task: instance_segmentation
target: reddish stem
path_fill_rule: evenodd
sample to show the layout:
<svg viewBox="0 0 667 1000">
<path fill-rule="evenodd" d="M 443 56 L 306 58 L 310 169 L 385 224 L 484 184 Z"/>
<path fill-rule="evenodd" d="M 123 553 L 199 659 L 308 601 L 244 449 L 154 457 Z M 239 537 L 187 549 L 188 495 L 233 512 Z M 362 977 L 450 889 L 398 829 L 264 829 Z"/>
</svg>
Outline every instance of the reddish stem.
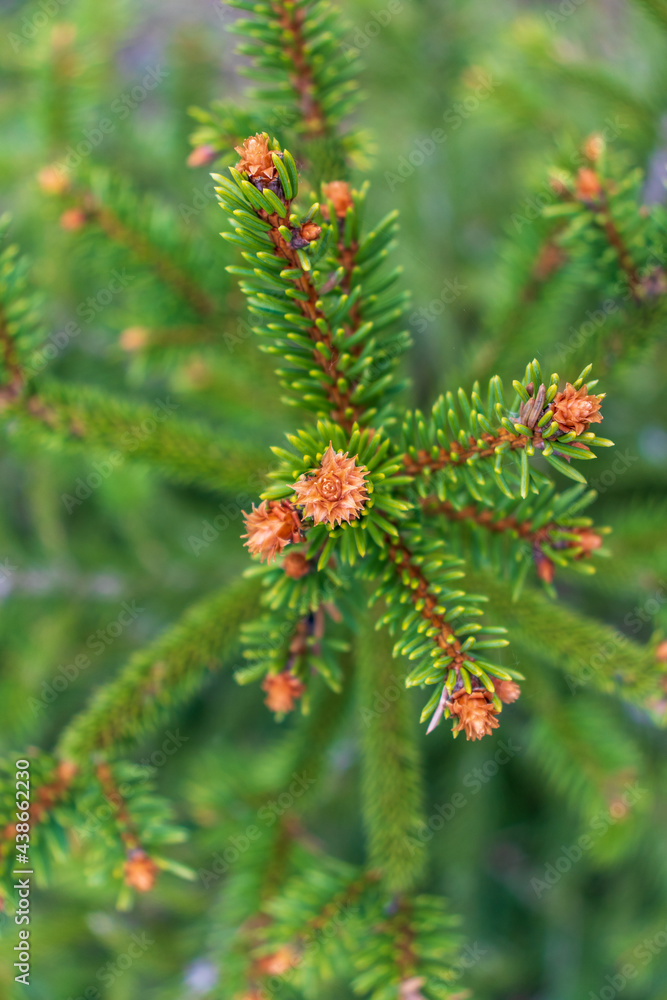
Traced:
<svg viewBox="0 0 667 1000">
<path fill-rule="evenodd" d="M 305 9 L 292 5 L 288 6 L 278 0 L 272 4 L 275 13 L 279 18 L 280 26 L 290 40 L 284 45 L 284 52 L 294 69 L 288 76 L 297 94 L 306 132 L 312 138 L 320 138 L 329 134 L 325 113 L 314 95 L 316 88 L 313 71 L 306 54 L 306 43 L 303 33 L 303 28 L 306 15 Z"/>
<path fill-rule="evenodd" d="M 467 449 L 457 441 L 453 441 L 448 448 L 440 448 L 438 453 L 434 458 L 429 451 L 420 450 L 415 457 L 408 454 L 403 456 L 403 463 L 407 473 L 415 476 L 421 474 L 426 467 L 432 470 L 441 469 L 449 465 L 462 465 L 472 456 L 477 455 L 482 458 L 494 455 L 499 444 L 509 442 L 510 450 L 518 450 L 525 447 L 527 443 L 527 436 L 514 433 L 503 429 L 496 435 L 485 433 L 477 440 L 471 436 L 469 440 L 470 444 Z"/>
</svg>

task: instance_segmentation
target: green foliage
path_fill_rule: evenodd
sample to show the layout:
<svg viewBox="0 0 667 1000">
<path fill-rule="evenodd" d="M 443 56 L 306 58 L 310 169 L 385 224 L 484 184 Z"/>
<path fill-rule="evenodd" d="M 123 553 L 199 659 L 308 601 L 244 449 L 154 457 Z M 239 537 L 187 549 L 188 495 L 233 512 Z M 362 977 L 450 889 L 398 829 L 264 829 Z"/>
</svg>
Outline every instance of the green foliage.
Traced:
<svg viewBox="0 0 667 1000">
<path fill-rule="evenodd" d="M 581 530 L 593 530 L 593 520 L 579 515 L 596 497 L 596 493 L 579 483 L 562 493 L 556 493 L 554 484 L 550 484 L 537 495 L 522 499 L 503 497 L 492 504 L 471 504 L 469 495 L 463 489 L 441 504 L 433 499 L 424 501 L 427 509 L 443 518 L 450 543 L 460 555 L 467 554 L 475 569 L 490 569 L 513 582 L 515 596 L 519 595 L 532 564 L 547 559 L 556 566 L 587 574 L 594 572 L 581 543 Z M 607 555 L 609 550 L 596 548 L 593 555 Z"/>
<path fill-rule="evenodd" d="M 10 405 L 21 390 L 25 382 L 35 348 L 39 345 L 43 337 L 41 318 L 34 293 L 30 290 L 27 278 L 28 264 L 25 258 L 19 257 L 19 247 L 15 244 L 8 244 L 0 253 L 0 409 Z M 0 241 L 4 241 L 8 235 L 10 220 L 7 215 L 0 218 Z"/>
<path fill-rule="evenodd" d="M 79 759 L 94 750 L 107 750 L 136 739 L 168 716 L 173 707 L 186 698 L 205 681 L 211 670 L 221 667 L 235 645 L 240 625 L 252 612 L 255 586 L 245 583 L 226 589 L 189 610 L 183 621 L 145 650 L 137 653 L 117 678 L 97 693 L 91 704 L 62 735 L 60 744 L 63 755 Z"/>
<path fill-rule="evenodd" d="M 361 631 L 357 647 L 357 659 L 359 674 L 359 702 L 361 719 L 363 760 L 362 782 L 370 864 L 383 872 L 384 883 L 390 892 L 411 891 L 418 884 L 425 860 L 417 836 L 423 827 L 422 811 L 423 793 L 420 759 L 409 703 L 396 686 L 390 646 L 386 639 L 376 640 L 370 628 Z M 375 707 L 378 700 L 384 707 L 379 712 Z"/>
<path fill-rule="evenodd" d="M 377 908 L 373 920 L 375 936 L 369 936 L 357 955 L 356 964 L 360 971 L 354 982 L 355 991 L 362 995 L 368 995 L 375 1000 L 388 1000 L 395 995 L 396 981 L 410 981 L 416 972 L 424 980 L 423 995 L 431 1000 L 447 1000 L 452 997 L 451 986 L 456 982 L 457 974 L 451 967 L 459 945 L 459 936 L 455 929 L 458 921 L 448 913 L 446 903 L 441 897 L 417 896 L 407 903 L 386 909 Z"/>
<path fill-rule="evenodd" d="M 229 148 L 250 134 L 263 131 L 268 122 L 286 144 L 296 141 L 300 152 L 317 159 L 326 170 L 326 180 L 348 174 L 348 161 L 358 161 L 363 145 L 362 135 L 349 127 L 349 115 L 360 99 L 357 78 L 360 67 L 358 50 L 347 41 L 345 29 L 338 14 L 326 0 L 285 0 L 259 5 L 249 0 L 229 0 L 231 5 L 256 16 L 240 18 L 230 30 L 247 40 L 238 44 L 237 51 L 251 60 L 251 66 L 245 71 L 257 84 L 249 93 L 250 109 L 246 110 L 230 103 L 214 102 L 210 111 L 194 108 L 191 113 L 201 124 L 191 138 L 195 147 L 209 146 L 221 155 L 223 163 L 229 155 Z"/>
<path fill-rule="evenodd" d="M 306 213 L 292 212 L 292 202 L 298 197 L 298 178 L 294 161 L 289 151 L 281 152 L 273 139 L 274 162 L 280 173 L 284 202 L 269 188 L 260 191 L 234 169 L 230 170 L 232 180 L 214 174 L 220 185 L 216 191 L 235 231 L 222 235 L 240 249 L 251 267 L 228 266 L 227 270 L 238 275 L 252 314 L 262 322 L 254 330 L 266 339 L 263 349 L 290 365 L 278 370 L 282 385 L 296 397 L 287 400 L 325 418 L 334 416 L 347 426 L 351 421 L 384 423 L 390 415 L 390 399 L 402 386 L 394 384 L 393 369 L 410 340 L 405 332 L 396 333 L 390 329 L 402 313 L 406 296 L 390 292 L 398 273 L 377 274 L 387 255 L 396 231 L 395 213 L 391 213 L 373 230 L 362 238 L 361 217 L 366 191 L 354 192 L 345 216 L 337 216 L 330 201 L 326 216 L 336 222 L 329 224 L 318 214 L 319 204 L 311 205 Z M 315 219 L 322 234 L 310 243 L 300 238 L 301 228 Z"/>
<path fill-rule="evenodd" d="M 96 388 L 43 381 L 27 415 L 21 414 L 20 431 L 53 449 L 89 450 L 108 460 L 113 468 L 127 460 L 152 464 L 166 476 L 178 482 L 195 484 L 205 489 L 229 493 L 263 481 L 258 471 L 258 456 L 234 440 L 225 443 L 222 434 L 199 422 L 176 415 L 182 405 L 171 398 L 154 398 L 151 405 L 134 403 Z"/>
<path fill-rule="evenodd" d="M 554 31 L 561 9 L 403 5 L 350 7 L 354 28 L 320 0 L 239 1 L 245 16 L 232 27 L 254 88 L 245 107 L 227 78 L 225 100 L 195 111 L 192 166 L 216 163 L 212 183 L 184 174 L 185 109 L 219 89 L 219 52 L 209 30 L 175 37 L 166 87 L 149 96 L 130 127 L 114 117 L 101 149 L 67 171 L 59 194 L 42 199 L 31 177 L 49 161 L 60 162 L 118 101 L 135 13 L 75 0 L 62 20 L 33 41 L 15 33 L 8 70 L 22 97 L 0 111 L 12 126 L 0 163 L 43 304 L 38 311 L 14 246 L 0 257 L 0 420 L 6 445 L 0 458 L 0 596 L 10 612 L 0 631 L 8 652 L 0 699 L 30 746 L 0 757 L 0 855 L 5 909 L 13 908 L 15 761 L 31 758 L 31 852 L 58 950 L 54 983 L 35 982 L 36 997 L 82 993 L 98 976 L 107 927 L 159 926 L 160 946 L 112 989 L 124 995 L 256 1000 L 263 995 L 419 1000 L 477 996 L 593 996 L 639 929 L 654 936 L 667 894 L 660 806 L 653 792 L 664 782 L 665 511 L 659 412 L 664 385 L 665 211 L 654 191 L 665 70 L 641 15 L 627 13 L 634 81 L 590 56 L 597 16 L 584 5 Z M 139 596 L 147 616 L 84 675 L 75 665 L 112 600 Z M 577 434 L 554 411 L 566 383 L 593 395 L 591 357 L 605 389 L 603 438 L 586 418 Z M 282 530 L 271 557 L 248 568 L 239 514 L 250 507 Z M 366 47 L 379 155 L 373 164 L 356 121 L 358 50 Z M 534 890 L 547 864 L 583 833 L 593 837 L 590 853 L 548 889 Z M 316 491 L 330 453 L 363 480 L 362 496 L 350 501 L 343 476 L 325 481 L 318 516 L 295 489 Z M 74 489 L 82 457 L 119 473 L 83 501 Z M 64 935 L 90 906 L 97 944 L 84 959 Z M 168 762 L 160 727 L 183 725 L 186 749 Z M 461 921 L 468 938 L 483 942 L 479 963 L 459 959 Z M 244 537 L 253 554 L 269 555 L 265 525 L 254 536 L 250 514 Z M 268 149 L 259 173 L 247 168 L 249 137 Z M 418 308 L 406 320 L 409 294 L 397 285 L 404 266 Z M 612 538 L 586 515 L 597 497 Z M 159 879 L 157 903 L 143 902 L 159 871 L 180 877 Z M 30 693 L 42 689 L 46 706 L 29 718 Z M 443 740 L 443 719 L 472 742 Z M 512 396 L 502 387 L 533 356 Z M 402 377 L 412 340 L 414 387 Z M 214 189 L 228 222 L 221 242 Z M 279 409 L 271 367 L 275 367 L 287 415 Z M 643 976 L 660 982 L 662 957 Z M 442 292 L 442 274 L 466 292 Z M 591 130 L 613 132 L 604 149 Z M 258 341 L 239 307 L 244 296 Z M 139 858 L 144 885 L 127 867 Z M 663 25 L 662 7 L 642 5 Z"/>
</svg>

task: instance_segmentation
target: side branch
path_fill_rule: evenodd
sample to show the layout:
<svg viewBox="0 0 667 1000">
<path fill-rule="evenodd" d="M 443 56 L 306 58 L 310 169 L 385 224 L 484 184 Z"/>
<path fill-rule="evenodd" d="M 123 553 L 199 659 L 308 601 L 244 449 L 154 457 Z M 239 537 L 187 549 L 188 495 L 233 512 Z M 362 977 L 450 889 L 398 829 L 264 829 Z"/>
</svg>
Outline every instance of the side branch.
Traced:
<svg viewBox="0 0 667 1000">
<path fill-rule="evenodd" d="M 65 798 L 76 775 L 78 769 L 71 761 L 61 760 L 50 779 L 37 788 L 33 794 L 27 810 L 29 817 L 29 824 L 31 830 L 49 817 L 51 810 Z M 15 822 L 10 822 L 0 833 L 0 869 L 9 851 L 15 847 L 17 830 Z"/>
<path fill-rule="evenodd" d="M 415 455 L 407 454 L 403 456 L 403 463 L 406 473 L 415 476 L 421 475 L 426 470 L 434 471 L 449 466 L 463 465 L 475 459 L 493 457 L 503 445 L 510 450 L 520 450 L 526 447 L 529 439 L 524 435 L 502 429 L 497 435 L 484 433 L 477 440 L 471 436 L 466 446 L 455 440 L 446 447 L 440 447 L 431 451 L 421 449 Z"/>
<path fill-rule="evenodd" d="M 0 305 L 0 360 L 9 378 L 5 384 L 0 385 L 0 410 L 14 403 L 21 393 L 24 384 L 24 380 L 14 341 L 10 335 L 7 316 L 5 310 Z"/>
<path fill-rule="evenodd" d="M 393 649 L 393 655 L 402 654 L 418 663 L 405 680 L 406 686 L 435 686 L 434 690 L 422 713 L 422 721 L 430 717 L 429 732 L 437 726 L 443 716 L 456 716 L 455 734 L 464 730 L 468 739 L 480 739 L 498 726 L 497 716 L 503 703 L 516 700 L 521 692 L 512 679 L 516 675 L 485 659 L 486 650 L 506 646 L 505 628 L 483 625 L 477 620 L 482 613 L 477 604 L 487 599 L 479 595 L 469 595 L 462 589 L 452 589 L 451 584 L 462 577 L 461 562 L 447 551 L 443 541 L 424 533 L 422 525 L 415 523 L 394 536 L 387 534 L 381 559 L 385 567 L 381 583 L 374 588 L 374 594 L 385 598 L 388 609 L 381 621 L 402 634 Z"/>
<path fill-rule="evenodd" d="M 159 869 L 157 865 L 148 855 L 141 845 L 138 831 L 127 804 L 116 784 L 110 766 L 106 763 L 99 763 L 96 768 L 95 773 L 105 798 L 114 810 L 115 824 L 126 855 L 123 871 L 124 881 L 126 885 L 140 892 L 150 891 L 154 886 Z"/>
<path fill-rule="evenodd" d="M 282 0 L 274 0 L 272 7 L 286 40 L 284 44 L 283 51 L 293 68 L 288 74 L 290 82 L 296 93 L 306 135 L 312 138 L 320 138 L 329 134 L 327 118 L 316 95 L 317 89 L 312 67 L 307 57 L 307 44 L 304 34 L 304 24 L 307 13 L 306 9 L 293 3 L 287 3 Z"/>
<path fill-rule="evenodd" d="M 156 247 L 141 233 L 130 228 L 110 209 L 95 199 L 92 194 L 87 193 L 82 200 L 83 208 L 87 220 L 98 224 L 111 240 L 126 247 L 153 269 L 160 280 L 167 286 L 176 290 L 187 304 L 205 320 L 209 320 L 218 310 L 215 302 L 163 252 Z"/>
<path fill-rule="evenodd" d="M 462 685 L 461 668 L 468 668 L 476 662 L 472 654 L 463 651 L 462 644 L 453 627 L 438 610 L 440 602 L 420 567 L 414 563 L 412 553 L 406 545 L 388 535 L 386 539 L 387 551 L 399 575 L 408 574 L 410 599 L 421 616 L 430 625 L 428 636 L 447 659 L 447 665 L 451 674 L 455 673 L 454 685 Z"/>
<path fill-rule="evenodd" d="M 291 202 L 287 201 L 284 216 L 280 217 L 277 213 L 269 214 L 263 210 L 257 210 L 258 216 L 270 225 L 269 236 L 275 247 L 275 254 L 286 262 L 287 267 L 301 272 L 299 277 L 292 279 L 294 287 L 303 294 L 295 299 L 297 306 L 304 317 L 310 321 L 308 333 L 315 346 L 313 358 L 328 376 L 326 390 L 331 406 L 331 417 L 349 432 L 361 416 L 362 408 L 355 405 L 351 398 L 356 387 L 356 381 L 349 386 L 343 372 L 338 369 L 339 350 L 334 344 L 330 324 L 321 306 L 321 294 L 316 287 L 310 272 L 304 270 L 297 251 L 292 245 L 294 238 L 288 243 L 282 234 L 281 229 L 289 228 L 289 221 Z"/>
<path fill-rule="evenodd" d="M 89 187 L 74 186 L 67 175 L 57 167 L 47 167 L 42 173 L 42 188 L 46 193 L 65 198 L 69 206 L 62 215 L 60 221 L 61 227 L 75 233 L 89 224 L 96 225 L 115 243 L 129 250 L 141 262 L 151 269 L 159 280 L 178 294 L 187 305 L 205 322 L 219 314 L 219 306 L 200 286 L 193 275 L 187 272 L 168 252 L 157 245 L 136 225 L 142 208 L 138 202 L 122 213 L 107 204 L 102 197 Z M 127 214 L 128 222 L 121 214 Z"/>
<path fill-rule="evenodd" d="M 245 581 L 231 588 L 227 588 L 190 609 L 179 624 L 144 650 L 134 655 L 119 676 L 95 694 L 88 708 L 75 718 L 61 736 L 60 744 L 67 756 L 77 759 L 84 758 L 98 750 L 118 750 L 121 744 L 128 744 L 150 731 L 178 705 L 191 696 L 204 684 L 213 670 L 221 668 L 237 645 L 239 625 L 257 612 L 257 584 Z"/>
<path fill-rule="evenodd" d="M 473 504 L 457 507 L 449 501 L 439 501 L 434 497 L 429 497 L 421 501 L 422 509 L 427 517 L 444 516 L 449 522 L 482 528 L 492 534 L 512 536 L 526 543 L 537 569 L 538 576 L 547 583 L 551 583 L 554 575 L 554 557 L 563 565 L 568 561 L 586 559 L 602 546 L 602 537 L 591 526 L 588 518 L 578 524 L 564 523 L 556 518 L 536 527 L 531 519 L 522 520 L 515 514 L 498 514 L 494 508 Z"/>
</svg>

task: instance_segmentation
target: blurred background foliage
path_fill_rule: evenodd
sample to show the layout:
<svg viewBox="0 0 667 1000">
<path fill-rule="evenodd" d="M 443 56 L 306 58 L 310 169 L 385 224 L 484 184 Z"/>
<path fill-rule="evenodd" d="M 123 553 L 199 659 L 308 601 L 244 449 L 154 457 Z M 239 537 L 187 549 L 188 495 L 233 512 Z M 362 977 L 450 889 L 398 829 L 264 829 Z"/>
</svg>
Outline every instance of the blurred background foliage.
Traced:
<svg viewBox="0 0 667 1000">
<path fill-rule="evenodd" d="M 552 163 L 566 164 L 587 134 L 609 128 L 614 150 L 646 171 L 644 203 L 663 200 L 667 158 L 667 64 L 659 1 L 645 8 L 617 0 L 565 0 L 561 3 L 403 0 L 388 17 L 382 0 L 343 0 L 351 45 L 360 49 L 365 65 L 359 122 L 372 136 L 370 211 L 377 218 L 396 204 L 401 210 L 400 255 L 413 299 L 408 321 L 416 346 L 406 363 L 421 405 L 448 384 L 495 372 L 511 380 L 531 357 L 571 377 L 593 359 L 609 400 L 603 431 L 629 459 L 624 473 L 603 478 L 616 452 L 598 458 L 596 522 L 612 524 L 612 557 L 595 576 L 557 582 L 561 596 L 641 642 L 667 625 L 665 340 L 615 365 L 612 350 L 577 332 L 599 306 L 594 289 L 561 287 L 539 302 L 511 295 L 517 235 L 532 231 Z M 188 168 L 190 107 L 241 94 L 233 37 L 224 31 L 237 14 L 209 0 L 188 3 L 115 0 L 4 0 L 0 12 L 0 207 L 14 216 L 9 235 L 29 253 L 49 332 L 77 324 L 78 331 L 48 364 L 48 377 L 103 386 L 151 405 L 171 401 L 183 416 L 203 417 L 258 455 L 290 425 L 265 358 L 247 332 L 240 294 L 223 268 L 232 256 L 218 235 L 222 220 L 206 168 Z M 667 928 L 667 874 L 664 737 L 630 708 L 611 708 L 598 693 L 571 693 L 547 664 L 530 672 L 521 703 L 503 716 L 501 735 L 478 744 L 454 743 L 440 731 L 426 739 L 427 814 L 448 817 L 433 835 L 427 885 L 452 898 L 472 942 L 465 982 L 479 1000 L 568 1000 L 601 995 L 625 957 L 640 971 L 622 990 L 628 1000 L 667 999 L 667 947 L 659 946 L 644 964 L 635 949 Z M 99 476 L 105 453 L 61 451 L 18 431 L 0 444 L 0 742 L 3 752 L 30 744 L 51 749 L 64 724 L 132 653 L 180 616 L 185 607 L 246 568 L 239 512 L 260 490 L 245 466 L 229 470 L 228 527 L 197 548 L 220 504 L 220 495 L 166 483 L 139 464 L 124 463 Z M 87 887 L 72 863 L 33 898 L 34 983 L 16 994 L 43 1000 L 104 996 L 108 1000 L 181 1000 L 207 996 L 216 979 L 208 948 L 215 948 L 219 886 L 168 878 L 129 914 L 115 912 L 113 890 Z M 278 730 L 252 689 L 237 688 L 229 673 L 216 678 L 177 720 L 185 748 L 157 765 L 152 776 L 192 836 L 176 853 L 198 870 L 251 821 L 254 813 L 233 805 L 230 790 L 246 781 L 262 787 L 275 768 Z M 188 335 L 192 314 L 131 253 L 58 226 L 59 208 L 37 187 L 38 170 L 66 156 L 103 117 L 113 124 L 87 160 L 160 205 L 152 222 L 167 240 L 183 237 L 191 246 L 193 274 L 224 308 L 211 316 L 210 337 Z M 358 862 L 363 852 L 357 801 L 359 719 L 350 718 L 332 747 L 328 770 L 304 809 L 308 829 L 338 855 Z M 554 885 L 538 893 L 530 884 L 637 781 L 639 798 Z M 126 629 L 93 653 L 94 635 L 115 621 L 125 600 L 143 609 Z M 1 996 L 12 996 L 11 933 L 1 941 Z M 60 693 L 52 682 L 83 651 L 92 661 Z M 115 965 L 136 932 L 152 942 L 128 968 Z M 138 350 L 130 328 L 154 331 L 156 347 Z M 135 761 L 149 764 L 167 734 L 137 750 Z M 490 772 L 501 741 L 516 749 L 508 763 Z M 160 341 L 159 331 L 181 323 L 182 342 Z M 458 792 L 466 805 L 446 809 Z M 445 140 L 427 145 L 438 127 Z"/>
</svg>

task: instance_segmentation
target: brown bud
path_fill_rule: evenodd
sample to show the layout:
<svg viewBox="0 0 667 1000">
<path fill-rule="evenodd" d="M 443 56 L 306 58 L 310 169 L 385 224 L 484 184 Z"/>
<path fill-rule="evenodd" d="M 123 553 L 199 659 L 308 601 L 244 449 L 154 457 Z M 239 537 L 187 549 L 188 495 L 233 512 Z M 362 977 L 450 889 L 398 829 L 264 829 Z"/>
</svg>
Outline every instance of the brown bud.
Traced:
<svg viewBox="0 0 667 1000">
<path fill-rule="evenodd" d="M 577 176 L 575 193 L 577 198 L 582 201 L 593 201 L 598 198 L 601 192 L 601 185 L 600 180 L 596 172 L 589 168 L 581 168 L 578 171 Z"/>
<path fill-rule="evenodd" d="M 40 188 L 44 193 L 52 195 L 63 195 L 69 190 L 70 184 L 68 174 L 63 168 L 56 165 L 49 165 L 40 170 L 37 176 L 38 183 Z"/>
<path fill-rule="evenodd" d="M 490 699 L 490 695 L 485 690 L 477 689 L 469 693 L 462 689 L 453 695 L 449 706 L 451 714 L 458 718 L 453 730 L 454 734 L 464 731 L 468 740 L 479 740 L 490 733 L 500 725 L 496 717 L 497 710 Z"/>
<path fill-rule="evenodd" d="M 575 431 L 577 435 L 583 434 L 591 423 L 600 423 L 603 418 L 599 411 L 604 394 L 596 395 L 589 395 L 585 384 L 576 391 L 570 383 L 566 383 L 566 388 L 555 396 L 552 404 L 553 418 L 563 432 Z"/>
<path fill-rule="evenodd" d="M 296 580 L 301 578 L 309 573 L 310 569 L 308 561 L 302 553 L 298 552 L 289 552 L 285 557 L 283 561 L 283 569 L 287 576 Z"/>
<path fill-rule="evenodd" d="M 544 582 L 551 584 L 554 578 L 555 566 L 552 560 L 545 556 L 541 552 L 535 555 L 536 568 L 538 577 Z"/>
<path fill-rule="evenodd" d="M 667 640 L 663 640 L 657 645 L 655 652 L 656 659 L 658 662 L 667 663 Z"/>
<path fill-rule="evenodd" d="M 278 502 L 264 500 L 256 509 L 254 503 L 250 513 L 242 512 L 247 533 L 241 536 L 248 539 L 245 543 L 252 555 L 259 555 L 261 560 L 273 561 L 289 542 L 297 541 L 301 537 L 299 516 L 293 505 L 286 501 Z"/>
<path fill-rule="evenodd" d="M 302 239 L 308 242 L 312 242 L 318 239 L 321 234 L 321 227 L 313 223 L 309 222 L 302 225 L 299 232 Z"/>
<path fill-rule="evenodd" d="M 124 883 L 140 892 L 148 892 L 154 887 L 159 870 L 154 861 L 142 849 L 138 848 L 128 852 L 128 858 L 124 865 Z"/>
<path fill-rule="evenodd" d="M 239 172 L 248 174 L 251 181 L 258 181 L 267 185 L 277 174 L 272 157 L 272 152 L 269 148 L 267 134 L 258 134 L 248 137 L 241 146 L 236 146 L 235 150 L 241 158 L 235 167 Z"/>
<path fill-rule="evenodd" d="M 348 458 L 348 452 L 334 451 L 331 443 L 323 456 L 320 467 L 313 477 L 302 476 L 293 487 L 297 496 L 296 502 L 304 507 L 303 517 L 313 517 L 315 523 L 327 523 L 331 525 L 358 518 L 367 498 L 366 478 L 367 472 L 366 467 L 357 465 L 355 458 Z"/>
<path fill-rule="evenodd" d="M 122 331 L 119 338 L 119 344 L 124 351 L 131 352 L 140 350 L 146 346 L 149 340 L 150 332 L 146 327 L 138 326 L 132 326 Z"/>
<path fill-rule="evenodd" d="M 421 988 L 425 985 L 427 981 L 425 977 L 421 976 L 406 978 L 400 982 L 398 993 L 399 1000 L 426 1000 L 421 992 Z"/>
<path fill-rule="evenodd" d="M 332 181 L 331 183 L 323 185 L 323 196 L 331 202 L 335 212 L 338 217 L 345 217 L 348 208 L 354 204 L 349 186 L 345 181 Z"/>
<path fill-rule="evenodd" d="M 594 133 L 587 138 L 583 146 L 584 155 L 592 162 L 598 161 L 603 154 L 606 146 L 605 141 L 602 135 L 598 133 Z"/>
<path fill-rule="evenodd" d="M 207 144 L 194 148 L 188 156 L 186 160 L 186 165 L 192 168 L 196 168 L 208 165 L 215 159 L 217 154 L 215 149 L 210 145 Z"/>
<path fill-rule="evenodd" d="M 603 540 L 601 536 L 589 528 L 584 528 L 579 530 L 578 535 L 578 542 L 574 544 L 582 548 L 581 556 L 588 556 L 594 551 L 600 548 L 603 544 Z"/>
<path fill-rule="evenodd" d="M 86 224 L 87 218 L 86 214 L 82 209 L 74 207 L 66 210 L 62 214 L 59 221 L 62 229 L 66 231 L 75 231 L 79 230 Z"/>
<path fill-rule="evenodd" d="M 297 956 L 296 951 L 291 946 L 287 945 L 279 948 L 277 951 L 262 957 L 257 960 L 257 970 L 260 975 L 273 976 L 281 976 L 296 964 Z"/>
<path fill-rule="evenodd" d="M 512 680 L 498 679 L 493 679 L 493 683 L 495 692 L 503 703 L 510 704 L 518 700 L 521 694 L 520 686 Z"/>
<path fill-rule="evenodd" d="M 78 766 L 72 760 L 61 760 L 57 767 L 57 774 L 60 781 L 64 786 L 69 785 L 76 775 L 78 771 Z"/>
<path fill-rule="evenodd" d="M 282 714 L 293 710 L 295 701 L 302 696 L 306 689 L 303 683 L 286 670 L 276 674 L 268 674 L 262 684 L 262 688 L 267 694 L 265 701 L 266 706 L 272 711 Z"/>
</svg>

